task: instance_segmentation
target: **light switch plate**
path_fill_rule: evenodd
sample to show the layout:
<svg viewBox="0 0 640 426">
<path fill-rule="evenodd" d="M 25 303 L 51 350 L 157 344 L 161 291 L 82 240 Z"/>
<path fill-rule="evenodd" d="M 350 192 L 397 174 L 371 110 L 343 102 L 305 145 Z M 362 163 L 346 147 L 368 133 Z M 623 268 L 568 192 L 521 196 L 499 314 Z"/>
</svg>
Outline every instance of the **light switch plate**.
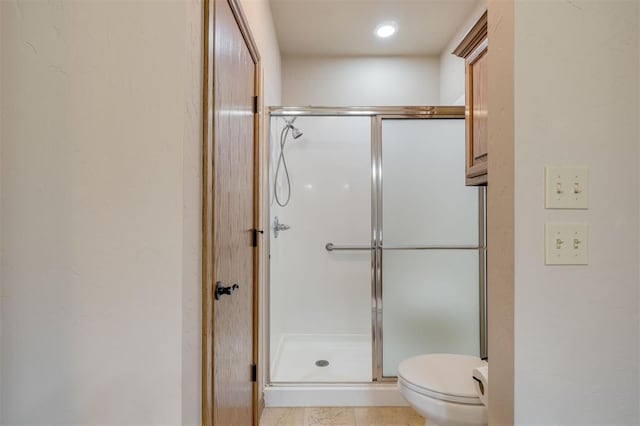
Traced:
<svg viewBox="0 0 640 426">
<path fill-rule="evenodd" d="M 545 265 L 588 265 L 588 225 L 585 223 L 547 223 L 545 226 Z"/>
<path fill-rule="evenodd" d="M 588 209 L 588 168 L 584 167 L 553 167 L 547 166 L 545 170 L 545 208 L 550 209 Z"/>
</svg>

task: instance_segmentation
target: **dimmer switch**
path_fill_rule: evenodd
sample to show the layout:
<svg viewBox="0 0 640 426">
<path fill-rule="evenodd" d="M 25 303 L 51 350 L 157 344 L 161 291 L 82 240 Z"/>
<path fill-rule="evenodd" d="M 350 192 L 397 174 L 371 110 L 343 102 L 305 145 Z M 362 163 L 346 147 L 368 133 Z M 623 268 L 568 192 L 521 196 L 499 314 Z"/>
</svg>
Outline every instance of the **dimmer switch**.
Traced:
<svg viewBox="0 0 640 426">
<path fill-rule="evenodd" d="M 546 187 L 545 194 L 545 208 L 550 209 L 588 209 L 588 169 L 584 167 L 546 167 L 545 172 Z"/>
</svg>

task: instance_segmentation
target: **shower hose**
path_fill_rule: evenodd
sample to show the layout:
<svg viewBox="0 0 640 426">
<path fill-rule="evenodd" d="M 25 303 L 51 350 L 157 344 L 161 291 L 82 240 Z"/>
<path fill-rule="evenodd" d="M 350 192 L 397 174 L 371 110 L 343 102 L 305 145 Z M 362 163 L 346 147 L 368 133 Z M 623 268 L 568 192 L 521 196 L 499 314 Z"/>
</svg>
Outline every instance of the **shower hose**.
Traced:
<svg viewBox="0 0 640 426">
<path fill-rule="evenodd" d="M 285 144 L 291 128 L 287 125 L 282 130 L 280 136 L 280 151 L 275 174 L 274 181 L 274 195 L 276 202 L 279 206 L 284 207 L 289 204 L 291 196 L 291 182 L 284 152 Z M 283 170 L 287 183 L 286 188 L 286 196 L 283 202 L 278 193 L 278 183 L 281 170 Z"/>
</svg>

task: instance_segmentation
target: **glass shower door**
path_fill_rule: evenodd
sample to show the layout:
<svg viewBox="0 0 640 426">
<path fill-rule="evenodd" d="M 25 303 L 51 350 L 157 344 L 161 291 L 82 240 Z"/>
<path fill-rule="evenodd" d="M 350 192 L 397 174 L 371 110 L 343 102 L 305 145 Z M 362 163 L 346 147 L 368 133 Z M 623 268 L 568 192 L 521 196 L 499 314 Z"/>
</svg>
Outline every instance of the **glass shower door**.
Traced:
<svg viewBox="0 0 640 426">
<path fill-rule="evenodd" d="M 381 278 L 378 291 L 381 297 L 378 320 L 381 326 L 382 360 L 378 375 L 384 377 L 396 376 L 398 363 L 409 357 L 429 353 L 454 353 L 480 355 L 480 277 L 483 252 L 478 247 L 480 243 L 479 188 L 465 186 L 464 176 L 465 138 L 464 119 L 382 119 L 381 142 L 382 177 L 380 182 L 381 192 Z"/>
</svg>

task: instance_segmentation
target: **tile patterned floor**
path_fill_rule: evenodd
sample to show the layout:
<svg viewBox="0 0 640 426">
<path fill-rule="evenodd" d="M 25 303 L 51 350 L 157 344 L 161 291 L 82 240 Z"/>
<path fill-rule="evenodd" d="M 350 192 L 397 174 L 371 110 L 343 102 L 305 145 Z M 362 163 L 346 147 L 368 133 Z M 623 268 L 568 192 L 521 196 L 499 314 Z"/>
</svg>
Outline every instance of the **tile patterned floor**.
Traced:
<svg viewBox="0 0 640 426">
<path fill-rule="evenodd" d="M 425 419 L 419 415 L 410 407 L 331 407 L 324 408 L 311 407 L 307 408 L 265 408 L 259 426 L 318 426 L 322 425 L 339 426 L 365 426 L 374 425 L 397 426 L 425 426 Z"/>
</svg>

